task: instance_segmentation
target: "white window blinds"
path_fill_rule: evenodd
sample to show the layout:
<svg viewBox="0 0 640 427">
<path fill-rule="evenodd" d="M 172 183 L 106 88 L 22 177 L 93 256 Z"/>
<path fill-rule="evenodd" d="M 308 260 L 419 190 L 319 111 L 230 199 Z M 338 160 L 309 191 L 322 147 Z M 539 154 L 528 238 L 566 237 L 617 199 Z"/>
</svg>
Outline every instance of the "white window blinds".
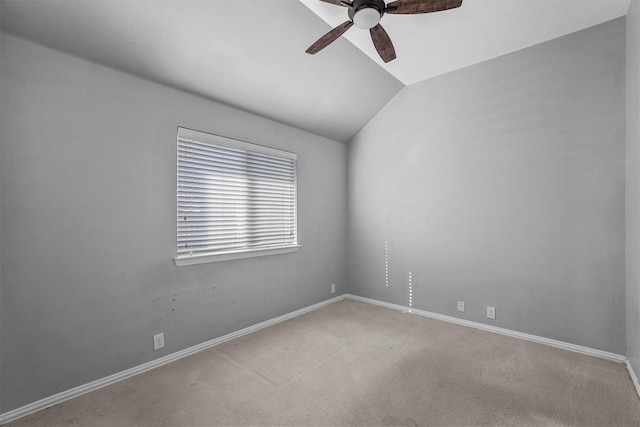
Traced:
<svg viewBox="0 0 640 427">
<path fill-rule="evenodd" d="M 296 214 L 296 154 L 182 128 L 178 128 L 177 241 L 177 258 L 213 254 L 256 251 L 297 245 Z"/>
</svg>

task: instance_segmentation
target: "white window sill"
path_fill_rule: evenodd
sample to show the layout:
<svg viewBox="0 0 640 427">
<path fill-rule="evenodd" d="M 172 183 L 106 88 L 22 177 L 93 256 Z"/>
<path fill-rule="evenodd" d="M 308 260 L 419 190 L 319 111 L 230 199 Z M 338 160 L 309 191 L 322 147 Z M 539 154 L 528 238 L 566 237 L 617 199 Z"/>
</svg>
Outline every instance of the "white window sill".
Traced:
<svg viewBox="0 0 640 427">
<path fill-rule="evenodd" d="M 188 255 L 182 255 L 174 257 L 174 261 L 177 267 L 183 266 L 224 261 L 247 258 L 279 254 L 297 252 L 301 247 L 299 244 L 294 246 L 280 247 L 275 248 L 259 249 L 246 250 L 220 253 Z"/>
</svg>

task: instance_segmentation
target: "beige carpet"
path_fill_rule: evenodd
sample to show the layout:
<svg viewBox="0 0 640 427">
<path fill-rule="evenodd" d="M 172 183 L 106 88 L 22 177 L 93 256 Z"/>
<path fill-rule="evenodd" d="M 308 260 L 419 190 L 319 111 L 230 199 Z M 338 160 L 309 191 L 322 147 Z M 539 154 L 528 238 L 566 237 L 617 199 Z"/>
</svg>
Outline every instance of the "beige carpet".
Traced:
<svg viewBox="0 0 640 427">
<path fill-rule="evenodd" d="M 246 336 L 26 417 L 10 425 L 148 426 L 271 425 L 609 425 L 640 425 L 640 403 L 624 365 L 520 340 L 349 300 L 345 300 Z"/>
</svg>

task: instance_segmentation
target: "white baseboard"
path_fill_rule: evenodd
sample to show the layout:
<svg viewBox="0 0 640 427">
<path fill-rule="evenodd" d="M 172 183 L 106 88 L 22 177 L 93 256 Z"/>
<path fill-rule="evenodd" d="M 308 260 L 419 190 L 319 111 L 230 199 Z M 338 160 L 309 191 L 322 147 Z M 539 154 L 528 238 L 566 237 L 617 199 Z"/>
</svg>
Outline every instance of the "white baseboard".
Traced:
<svg viewBox="0 0 640 427">
<path fill-rule="evenodd" d="M 445 315 L 429 312 L 427 311 L 372 299 L 349 294 L 345 294 L 346 298 L 397 310 L 448 322 L 470 327 L 499 334 L 517 338 L 548 345 L 554 347 L 601 358 L 621 363 L 627 363 L 627 359 L 625 356 L 600 350 L 546 338 L 480 323 Z"/>
<path fill-rule="evenodd" d="M 143 364 L 109 376 L 59 393 L 5 413 L 0 414 L 0 424 L 4 424 L 54 405 L 126 379 L 233 339 L 262 329 L 345 299 L 349 299 L 397 310 L 495 333 L 539 343 L 583 354 L 597 357 L 625 364 L 640 398 L 640 383 L 631 365 L 625 356 L 551 339 L 528 334 L 449 316 L 350 294 L 345 294 L 263 322 L 162 357 Z"/>
<path fill-rule="evenodd" d="M 630 375 L 634 385 L 639 398 L 640 398 L 640 383 L 638 378 L 630 362 L 627 359 L 626 363 L 627 369 Z"/>
<path fill-rule="evenodd" d="M 162 357 L 143 364 L 59 393 L 5 413 L 0 414 L 0 424 L 4 424 L 49 407 L 134 376 L 177 360 L 233 339 L 259 330 L 301 315 L 344 299 L 346 295 L 341 295 L 304 308 L 248 327 L 185 349 Z"/>
<path fill-rule="evenodd" d="M 395 304 L 350 294 L 346 294 L 342 296 L 349 299 L 367 303 L 431 318 L 457 324 L 504 335 L 547 345 L 558 348 L 625 364 L 633 383 L 639 398 L 640 398 L 640 382 L 631 364 L 626 356 L 591 348 L 542 337 L 484 324 L 454 317 L 430 312 L 405 306 Z"/>
</svg>

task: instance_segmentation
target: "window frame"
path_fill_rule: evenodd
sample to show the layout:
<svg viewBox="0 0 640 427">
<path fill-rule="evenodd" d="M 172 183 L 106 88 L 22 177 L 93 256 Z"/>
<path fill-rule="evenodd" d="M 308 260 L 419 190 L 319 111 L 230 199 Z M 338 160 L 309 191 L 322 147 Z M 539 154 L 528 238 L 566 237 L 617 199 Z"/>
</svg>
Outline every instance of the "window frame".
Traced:
<svg viewBox="0 0 640 427">
<path fill-rule="evenodd" d="M 279 254 L 297 252 L 302 247 L 299 243 L 297 214 L 298 210 L 297 163 L 295 167 L 294 180 L 294 215 L 295 238 L 294 243 L 280 246 L 244 248 L 240 249 L 190 253 L 178 253 L 179 241 L 179 186 L 180 182 L 179 177 L 180 169 L 178 153 L 181 139 L 192 139 L 203 144 L 208 144 L 219 147 L 264 154 L 281 158 L 292 159 L 297 162 L 297 154 L 287 151 L 273 148 L 266 146 L 182 127 L 178 127 L 176 142 L 176 227 L 175 262 L 176 266 L 183 266 L 240 259 Z"/>
</svg>

